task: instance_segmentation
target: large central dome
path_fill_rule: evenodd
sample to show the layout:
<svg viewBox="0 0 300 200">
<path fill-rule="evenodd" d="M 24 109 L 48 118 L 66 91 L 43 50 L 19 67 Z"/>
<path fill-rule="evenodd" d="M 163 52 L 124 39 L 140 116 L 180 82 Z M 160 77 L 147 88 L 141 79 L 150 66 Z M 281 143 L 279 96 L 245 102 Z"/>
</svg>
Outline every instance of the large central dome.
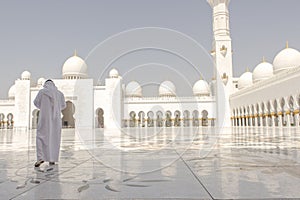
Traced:
<svg viewBox="0 0 300 200">
<path fill-rule="evenodd" d="M 64 64 L 62 70 L 62 74 L 64 79 L 76 79 L 87 78 L 87 66 L 84 60 L 76 55 L 76 52 L 75 55 L 67 59 Z"/>
</svg>

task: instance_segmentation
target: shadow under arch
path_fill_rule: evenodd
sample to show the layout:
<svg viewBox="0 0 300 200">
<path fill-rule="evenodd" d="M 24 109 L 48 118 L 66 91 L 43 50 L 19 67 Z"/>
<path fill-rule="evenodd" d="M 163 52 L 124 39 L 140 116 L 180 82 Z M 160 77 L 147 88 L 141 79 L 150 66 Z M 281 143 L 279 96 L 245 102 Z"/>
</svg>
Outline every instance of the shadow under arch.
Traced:
<svg viewBox="0 0 300 200">
<path fill-rule="evenodd" d="M 104 110 L 101 108 L 97 108 L 96 113 L 96 127 L 99 128 L 104 128 Z"/>
<path fill-rule="evenodd" d="M 62 111 L 63 116 L 62 119 L 62 127 L 65 128 L 75 128 L 75 120 L 74 116 L 75 112 L 75 105 L 70 101 L 66 101 L 66 108 L 63 110 Z"/>
</svg>

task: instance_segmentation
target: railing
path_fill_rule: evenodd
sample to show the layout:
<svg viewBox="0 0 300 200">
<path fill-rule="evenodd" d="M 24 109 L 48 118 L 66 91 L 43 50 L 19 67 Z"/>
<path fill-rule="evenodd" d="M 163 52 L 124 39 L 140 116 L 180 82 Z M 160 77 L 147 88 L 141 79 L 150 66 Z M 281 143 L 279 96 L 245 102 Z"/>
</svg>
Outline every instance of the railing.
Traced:
<svg viewBox="0 0 300 200">
<path fill-rule="evenodd" d="M 198 101 L 207 102 L 215 102 L 215 97 L 210 96 L 208 97 L 204 96 L 200 97 L 195 96 L 193 97 L 160 97 L 156 96 L 158 97 L 126 97 L 124 101 L 125 103 L 138 102 L 158 102 L 156 101 L 165 102 L 192 102 Z"/>
</svg>

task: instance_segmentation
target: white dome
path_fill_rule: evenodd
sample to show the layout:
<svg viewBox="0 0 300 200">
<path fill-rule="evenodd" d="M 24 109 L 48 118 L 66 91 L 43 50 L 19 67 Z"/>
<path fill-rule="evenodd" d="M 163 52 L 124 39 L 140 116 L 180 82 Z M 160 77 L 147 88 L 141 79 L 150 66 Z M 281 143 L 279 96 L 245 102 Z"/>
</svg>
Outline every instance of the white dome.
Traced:
<svg viewBox="0 0 300 200">
<path fill-rule="evenodd" d="M 21 79 L 24 80 L 30 80 L 31 76 L 31 73 L 27 71 L 24 71 L 21 75 Z"/>
<path fill-rule="evenodd" d="M 209 96 L 210 94 L 210 90 L 209 86 L 207 82 L 203 80 L 200 80 L 196 82 L 193 87 L 193 92 L 195 96 Z"/>
<path fill-rule="evenodd" d="M 274 72 L 277 73 L 283 70 L 300 66 L 300 52 L 297 50 L 290 48 L 286 48 L 278 53 L 274 59 L 273 63 L 274 67 Z"/>
<path fill-rule="evenodd" d="M 42 86 L 44 83 L 46 79 L 42 77 L 38 79 L 37 84 L 38 86 Z"/>
<path fill-rule="evenodd" d="M 161 83 L 159 89 L 159 96 L 176 96 L 176 88 L 174 84 L 170 81 L 165 81 Z"/>
<path fill-rule="evenodd" d="M 14 99 L 15 97 L 16 88 L 15 85 L 12 85 L 9 90 L 8 93 L 9 100 L 10 99 Z"/>
<path fill-rule="evenodd" d="M 252 73 L 250 72 L 246 72 L 244 73 L 240 76 L 240 77 L 238 81 L 238 89 L 240 90 L 247 87 L 251 86 L 253 84 Z"/>
<path fill-rule="evenodd" d="M 110 69 L 109 76 L 111 78 L 118 78 L 119 77 L 119 73 L 118 72 L 114 67 L 111 71 Z"/>
<path fill-rule="evenodd" d="M 262 80 L 268 79 L 269 78 L 273 76 L 273 65 L 267 62 L 263 62 L 259 64 L 258 64 L 253 71 L 253 83 L 256 83 Z"/>
<path fill-rule="evenodd" d="M 87 66 L 84 60 L 81 58 L 75 55 L 66 60 L 63 66 L 62 70 L 62 74 L 65 79 L 71 79 L 82 78 L 86 78 L 87 76 Z"/>
<path fill-rule="evenodd" d="M 139 83 L 135 81 L 131 81 L 133 82 L 128 83 L 126 87 L 126 93 L 125 93 L 127 97 L 142 97 L 142 89 Z"/>
</svg>

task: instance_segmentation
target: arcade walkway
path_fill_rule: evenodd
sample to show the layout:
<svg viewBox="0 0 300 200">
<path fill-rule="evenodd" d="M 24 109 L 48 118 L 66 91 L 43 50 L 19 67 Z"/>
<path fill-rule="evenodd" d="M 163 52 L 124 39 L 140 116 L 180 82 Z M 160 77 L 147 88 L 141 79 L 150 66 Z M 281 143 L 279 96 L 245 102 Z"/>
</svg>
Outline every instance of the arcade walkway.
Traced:
<svg viewBox="0 0 300 200">
<path fill-rule="evenodd" d="M 235 128 L 221 132 L 210 128 L 196 129 L 192 128 L 140 129 L 127 129 L 123 132 L 113 131 L 64 129 L 62 135 L 61 157 L 58 165 L 50 166 L 46 162 L 39 168 L 34 169 L 35 155 L 35 132 L 22 130 L 0 130 L 0 199 L 121 199 L 227 199 L 300 198 L 300 129 L 294 128 L 252 128 Z"/>
</svg>

